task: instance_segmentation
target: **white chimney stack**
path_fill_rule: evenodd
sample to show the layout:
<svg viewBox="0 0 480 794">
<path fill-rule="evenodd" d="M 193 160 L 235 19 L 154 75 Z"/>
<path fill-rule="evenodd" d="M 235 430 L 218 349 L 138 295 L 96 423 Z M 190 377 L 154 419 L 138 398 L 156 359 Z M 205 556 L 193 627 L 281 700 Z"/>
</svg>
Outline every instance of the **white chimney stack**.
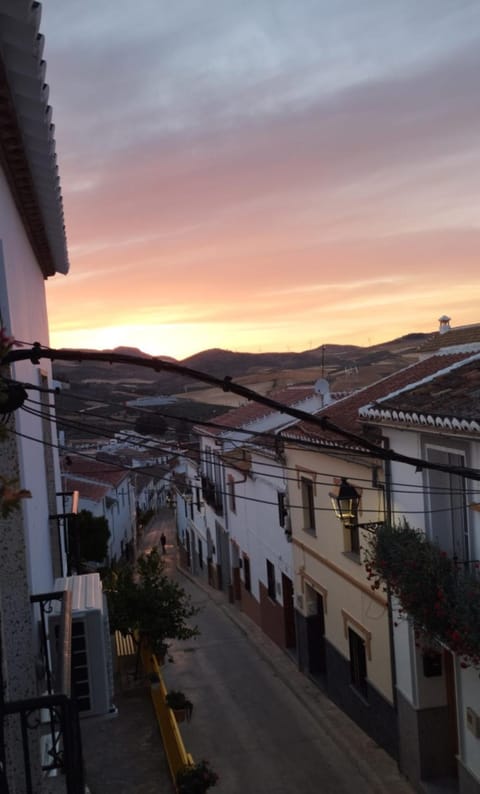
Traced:
<svg viewBox="0 0 480 794">
<path fill-rule="evenodd" d="M 450 320 L 451 318 L 445 315 L 444 315 L 439 318 L 439 334 L 443 334 L 451 330 L 450 324 Z"/>
</svg>

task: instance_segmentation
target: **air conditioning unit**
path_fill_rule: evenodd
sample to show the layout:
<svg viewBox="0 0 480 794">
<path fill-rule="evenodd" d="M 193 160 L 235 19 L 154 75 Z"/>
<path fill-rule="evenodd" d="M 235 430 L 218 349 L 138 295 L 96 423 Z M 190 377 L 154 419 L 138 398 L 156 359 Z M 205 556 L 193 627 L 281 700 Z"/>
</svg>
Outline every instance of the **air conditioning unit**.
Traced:
<svg viewBox="0 0 480 794">
<path fill-rule="evenodd" d="M 112 703 L 113 693 L 113 671 L 111 646 L 106 599 L 102 589 L 102 584 L 98 572 L 81 575 L 60 578 L 55 581 L 55 591 L 69 590 L 72 594 L 71 670 L 71 686 L 72 696 L 76 699 L 81 717 L 87 717 L 115 714 L 116 710 Z M 50 657 L 55 661 L 57 641 L 59 634 L 60 612 L 61 607 L 58 601 L 52 601 L 53 607 L 48 626 Z"/>
</svg>

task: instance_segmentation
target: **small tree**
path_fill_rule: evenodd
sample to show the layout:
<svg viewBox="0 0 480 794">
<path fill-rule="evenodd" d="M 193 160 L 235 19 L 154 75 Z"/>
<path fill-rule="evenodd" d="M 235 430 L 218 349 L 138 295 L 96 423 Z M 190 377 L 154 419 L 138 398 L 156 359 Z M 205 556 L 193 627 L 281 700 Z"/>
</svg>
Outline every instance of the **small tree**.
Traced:
<svg viewBox="0 0 480 794">
<path fill-rule="evenodd" d="M 111 629 L 135 636 L 141 642 L 147 642 L 152 652 L 156 654 L 162 654 L 168 646 L 166 639 L 187 639 L 199 634 L 197 626 L 190 626 L 187 621 L 198 613 L 198 609 L 194 607 L 189 596 L 181 586 L 166 575 L 164 562 L 155 547 L 151 552 L 140 557 L 135 565 L 127 564 L 111 574 L 106 585 Z"/>
</svg>

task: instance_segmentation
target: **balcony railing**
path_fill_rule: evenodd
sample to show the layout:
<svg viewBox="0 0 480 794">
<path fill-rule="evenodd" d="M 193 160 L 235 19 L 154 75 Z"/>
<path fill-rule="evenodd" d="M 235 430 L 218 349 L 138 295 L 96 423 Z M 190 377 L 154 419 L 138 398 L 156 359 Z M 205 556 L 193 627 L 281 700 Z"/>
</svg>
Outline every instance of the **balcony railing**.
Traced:
<svg viewBox="0 0 480 794">
<path fill-rule="evenodd" d="M 71 794 L 84 794 L 85 788 L 80 724 L 77 704 L 70 691 L 71 649 L 71 593 L 66 591 L 31 596 L 31 602 L 39 605 L 43 661 L 45 673 L 45 693 L 36 697 L 1 702 L 0 759 L 0 794 L 10 794 L 9 782 L 15 777 L 15 783 L 19 785 L 20 765 L 23 760 L 23 779 L 20 789 L 28 794 L 38 794 L 43 788 Z M 55 638 L 55 653 L 48 653 L 47 615 L 52 611 L 54 601 L 61 601 L 62 607 L 58 634 Z M 54 666 L 50 664 L 51 655 L 54 659 Z"/>
<path fill-rule="evenodd" d="M 215 483 L 207 477 L 201 477 L 203 497 L 206 504 L 208 504 L 215 512 L 219 516 L 223 516 L 223 497 L 222 493 Z"/>
<path fill-rule="evenodd" d="M 36 773 L 39 757 L 42 778 L 63 776 L 63 791 L 67 794 L 84 794 L 85 788 L 79 717 L 76 701 L 61 694 L 55 694 L 5 703 L 2 710 L 9 721 L 9 731 L 10 735 L 19 730 L 22 744 L 23 758 L 24 789 L 27 794 L 38 794 Z M 8 794 L 8 767 L 1 792 Z"/>
</svg>

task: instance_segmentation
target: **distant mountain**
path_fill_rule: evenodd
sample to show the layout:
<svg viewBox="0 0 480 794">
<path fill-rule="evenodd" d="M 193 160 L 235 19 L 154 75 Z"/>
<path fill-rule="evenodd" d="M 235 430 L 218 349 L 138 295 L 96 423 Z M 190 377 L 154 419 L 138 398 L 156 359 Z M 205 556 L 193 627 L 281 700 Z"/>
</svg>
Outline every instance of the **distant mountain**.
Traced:
<svg viewBox="0 0 480 794">
<path fill-rule="evenodd" d="M 227 376 L 237 379 L 246 377 L 261 376 L 278 372 L 308 370 L 305 379 L 311 381 L 320 376 L 328 377 L 332 384 L 348 374 L 351 382 L 356 379 L 360 385 L 386 375 L 412 362 L 417 349 L 427 334 L 413 333 L 391 341 L 367 347 L 329 344 L 301 352 L 243 353 L 217 348 L 204 351 L 177 362 L 189 368 L 220 378 Z M 114 364 L 99 362 L 69 362 L 53 361 L 53 376 L 74 386 L 88 388 L 90 396 L 98 396 L 97 391 L 103 392 L 107 384 L 121 395 L 144 394 L 173 394 L 203 386 L 175 373 L 154 371 L 144 367 L 127 364 Z M 147 359 L 152 357 L 135 348 L 119 347 L 110 352 Z M 171 363 L 177 361 L 169 357 L 159 357 Z M 294 378 L 301 381 L 301 372 Z"/>
</svg>

